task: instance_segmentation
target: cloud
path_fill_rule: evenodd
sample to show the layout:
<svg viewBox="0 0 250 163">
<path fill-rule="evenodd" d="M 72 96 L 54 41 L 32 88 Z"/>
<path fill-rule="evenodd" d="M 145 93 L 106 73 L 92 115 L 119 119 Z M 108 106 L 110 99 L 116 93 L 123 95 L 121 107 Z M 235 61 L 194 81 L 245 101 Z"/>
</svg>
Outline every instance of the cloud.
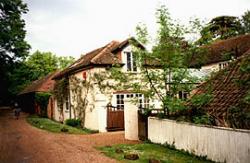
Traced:
<svg viewBox="0 0 250 163">
<path fill-rule="evenodd" d="M 190 17 L 195 16 L 199 18 L 205 18 L 210 19 L 213 17 L 220 15 L 233 15 L 238 16 L 242 14 L 247 10 L 247 6 L 250 6 L 250 2 L 245 0 L 211 0 L 207 1 L 195 0 L 190 0 L 186 1 L 180 0 L 161 0 L 157 1 L 151 0 L 70 0 L 24 0 L 28 5 L 30 11 L 24 17 L 26 21 L 27 39 L 32 47 L 32 51 L 38 50 L 45 51 L 50 51 L 59 55 L 71 55 L 78 58 L 81 54 L 102 46 L 112 40 L 122 40 L 129 36 L 134 34 L 135 26 L 140 22 L 146 23 L 149 29 L 150 33 L 155 33 L 156 28 L 155 21 L 155 8 L 161 4 L 166 4 L 173 18 L 178 19 L 183 23 L 187 23 Z"/>
</svg>

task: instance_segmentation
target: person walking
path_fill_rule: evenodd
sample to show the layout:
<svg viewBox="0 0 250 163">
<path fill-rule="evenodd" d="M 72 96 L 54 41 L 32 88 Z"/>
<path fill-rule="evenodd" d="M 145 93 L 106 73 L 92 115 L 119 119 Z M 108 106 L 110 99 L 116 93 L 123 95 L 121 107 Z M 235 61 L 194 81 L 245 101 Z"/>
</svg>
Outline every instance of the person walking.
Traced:
<svg viewBox="0 0 250 163">
<path fill-rule="evenodd" d="M 15 119 L 18 120 L 20 115 L 21 109 L 18 105 L 18 104 L 16 101 L 14 104 L 14 111 Z"/>
</svg>

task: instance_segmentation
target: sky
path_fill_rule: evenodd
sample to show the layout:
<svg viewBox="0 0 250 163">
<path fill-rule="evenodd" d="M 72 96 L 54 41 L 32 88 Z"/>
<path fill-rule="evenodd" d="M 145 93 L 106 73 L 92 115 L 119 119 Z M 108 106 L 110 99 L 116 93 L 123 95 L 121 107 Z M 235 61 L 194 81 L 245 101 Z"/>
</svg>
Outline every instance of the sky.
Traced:
<svg viewBox="0 0 250 163">
<path fill-rule="evenodd" d="M 161 4 L 166 5 L 171 15 L 171 18 L 178 20 L 183 24 L 187 24 L 191 18 L 199 18 L 207 21 L 217 16 L 224 15 L 239 16 L 243 15 L 245 11 L 250 10 L 250 0 L 23 0 L 28 5 L 29 11 L 24 17 L 26 23 L 26 27 L 27 34 L 26 39 L 32 48 L 31 53 L 37 50 L 44 52 L 49 51 L 59 56 L 72 56 L 76 58 L 79 58 L 81 54 L 84 54 L 90 51 L 103 46 L 113 40 L 121 41 L 131 36 L 135 36 L 135 28 L 137 24 L 141 22 L 146 24 L 151 35 L 155 35 L 157 28 L 155 17 L 155 11 Z"/>
</svg>

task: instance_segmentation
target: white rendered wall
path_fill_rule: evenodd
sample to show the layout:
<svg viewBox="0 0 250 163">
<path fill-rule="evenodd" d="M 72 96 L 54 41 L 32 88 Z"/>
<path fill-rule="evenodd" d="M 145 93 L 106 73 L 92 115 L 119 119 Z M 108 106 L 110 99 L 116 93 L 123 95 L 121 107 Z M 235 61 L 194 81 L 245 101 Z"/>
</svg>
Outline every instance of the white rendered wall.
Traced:
<svg viewBox="0 0 250 163">
<path fill-rule="evenodd" d="M 138 135 L 138 107 L 129 101 L 129 100 L 125 100 L 124 103 L 124 117 L 125 133 L 125 139 L 132 140 L 139 140 Z"/>
<path fill-rule="evenodd" d="M 250 130 L 239 130 L 227 128 L 217 127 L 210 127 L 198 125 L 187 123 L 182 122 L 182 123 L 171 120 L 164 119 L 160 119 L 153 117 L 149 117 L 148 122 L 148 137 L 152 142 L 157 143 L 166 144 L 164 143 L 173 144 L 178 149 L 182 149 L 190 152 L 200 156 L 207 156 L 207 158 L 217 162 L 238 163 L 249 163 L 250 159 Z"/>
</svg>

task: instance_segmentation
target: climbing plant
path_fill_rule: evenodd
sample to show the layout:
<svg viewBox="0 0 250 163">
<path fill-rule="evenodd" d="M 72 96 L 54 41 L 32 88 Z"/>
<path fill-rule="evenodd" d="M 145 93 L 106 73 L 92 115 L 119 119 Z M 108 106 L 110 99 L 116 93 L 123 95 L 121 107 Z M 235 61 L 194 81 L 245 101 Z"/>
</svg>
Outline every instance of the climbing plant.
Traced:
<svg viewBox="0 0 250 163">
<path fill-rule="evenodd" d="M 47 107 L 49 100 L 49 99 L 51 95 L 51 93 L 36 93 L 35 96 L 35 102 L 40 106 L 41 112 L 41 116 L 46 117 L 47 115 Z"/>
<path fill-rule="evenodd" d="M 61 118 L 62 116 L 62 122 L 63 120 L 63 106 L 64 102 L 66 99 L 68 95 L 69 87 L 68 78 L 63 78 L 59 80 L 56 80 L 53 93 L 57 101 L 57 105 L 59 109 L 58 109 L 60 113 Z"/>
<path fill-rule="evenodd" d="M 93 87 L 91 84 L 91 80 L 83 80 L 73 75 L 68 79 L 70 80 L 70 84 L 72 101 L 71 107 L 73 110 L 74 117 L 76 117 L 80 119 L 82 128 L 83 127 L 85 127 L 85 121 L 86 113 L 86 109 L 89 103 L 88 98 L 92 98 L 90 96 L 90 91 Z"/>
</svg>

